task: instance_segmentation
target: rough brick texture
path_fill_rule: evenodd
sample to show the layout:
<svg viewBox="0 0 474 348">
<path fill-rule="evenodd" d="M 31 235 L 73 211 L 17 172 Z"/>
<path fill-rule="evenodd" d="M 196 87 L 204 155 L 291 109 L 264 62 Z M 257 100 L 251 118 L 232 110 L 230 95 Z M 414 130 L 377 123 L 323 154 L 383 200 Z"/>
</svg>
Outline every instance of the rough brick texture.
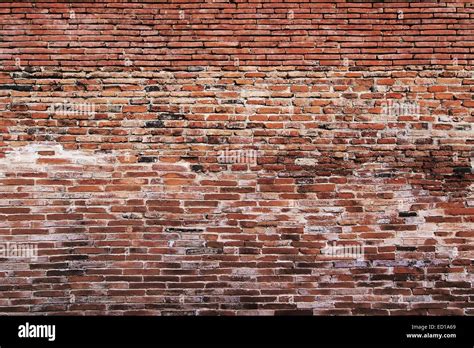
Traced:
<svg viewBox="0 0 474 348">
<path fill-rule="evenodd" d="M 0 256 L 0 314 L 194 314 L 338 314 L 342 315 L 473 314 L 474 196 L 473 192 L 474 140 L 474 7 L 472 1 L 320 1 L 249 0 L 117 1 L 78 2 L 0 2 L 0 241 L 4 246 L 27 242 L 38 247 L 37 258 Z M 334 246 L 353 245 L 361 247 L 364 253 L 355 258 L 323 252 Z"/>
</svg>

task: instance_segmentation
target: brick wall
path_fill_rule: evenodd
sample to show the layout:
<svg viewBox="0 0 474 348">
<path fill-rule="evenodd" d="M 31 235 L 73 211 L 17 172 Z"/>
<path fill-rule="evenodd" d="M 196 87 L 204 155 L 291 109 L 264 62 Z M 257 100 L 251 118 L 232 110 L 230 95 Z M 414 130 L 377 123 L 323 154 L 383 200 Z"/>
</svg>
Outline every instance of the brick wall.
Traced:
<svg viewBox="0 0 474 348">
<path fill-rule="evenodd" d="M 98 1 L 77 2 L 31 1 L 0 2 L 0 314 L 227 314 L 337 314 L 342 315 L 473 314 L 474 198 L 473 190 L 474 142 L 474 4 L 470 1 L 302 1 L 266 0 Z"/>
</svg>

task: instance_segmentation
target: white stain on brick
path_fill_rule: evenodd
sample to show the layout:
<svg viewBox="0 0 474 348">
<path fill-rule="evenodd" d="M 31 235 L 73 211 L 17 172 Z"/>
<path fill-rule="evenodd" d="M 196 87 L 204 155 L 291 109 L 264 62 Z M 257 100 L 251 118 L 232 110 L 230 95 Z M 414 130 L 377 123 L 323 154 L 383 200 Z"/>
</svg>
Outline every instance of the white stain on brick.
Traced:
<svg viewBox="0 0 474 348">
<path fill-rule="evenodd" d="M 86 165 L 109 164 L 115 160 L 114 156 L 110 154 L 96 154 L 89 152 L 78 150 L 65 150 L 61 144 L 41 144 L 37 143 L 35 144 L 30 144 L 7 152 L 5 157 L 0 159 L 0 169 L 14 169 L 16 170 L 36 168 L 34 169 L 40 169 L 46 165 L 36 162 L 41 158 L 55 158 L 68 160 L 71 164 Z M 41 155 L 41 152 L 50 153 L 52 155 Z"/>
</svg>

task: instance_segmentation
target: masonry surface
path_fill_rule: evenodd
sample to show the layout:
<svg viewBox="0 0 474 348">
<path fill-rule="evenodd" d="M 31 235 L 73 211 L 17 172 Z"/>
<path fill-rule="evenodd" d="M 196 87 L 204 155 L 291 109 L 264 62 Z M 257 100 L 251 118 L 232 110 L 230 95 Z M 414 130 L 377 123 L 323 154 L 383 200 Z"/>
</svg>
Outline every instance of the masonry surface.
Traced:
<svg viewBox="0 0 474 348">
<path fill-rule="evenodd" d="M 0 314 L 272 315 L 289 314 L 330 315 L 474 315 L 473 267 L 474 245 L 474 99 L 474 4 L 470 1 L 366 1 L 200 0 L 136 2 L 103 0 L 82 2 L 34 1 L 0 3 Z M 18 246 L 37 246 L 37 255 L 20 255 Z"/>
</svg>

